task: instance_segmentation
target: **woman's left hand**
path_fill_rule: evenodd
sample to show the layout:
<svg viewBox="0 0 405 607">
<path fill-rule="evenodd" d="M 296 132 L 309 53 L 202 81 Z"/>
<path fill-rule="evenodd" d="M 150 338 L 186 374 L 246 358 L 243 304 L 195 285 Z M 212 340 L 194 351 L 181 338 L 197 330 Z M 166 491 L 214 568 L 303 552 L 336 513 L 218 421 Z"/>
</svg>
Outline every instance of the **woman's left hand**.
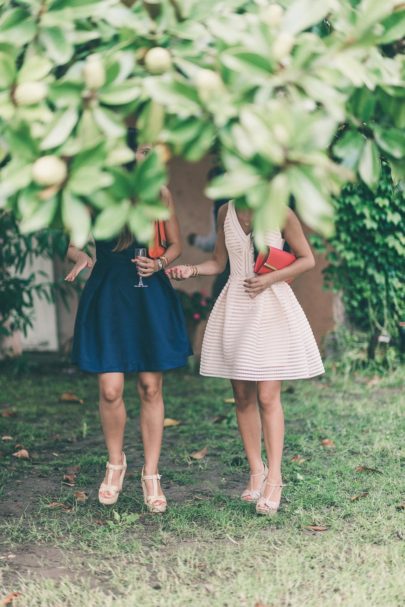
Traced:
<svg viewBox="0 0 405 607">
<path fill-rule="evenodd" d="M 138 273 L 141 277 L 145 278 L 149 277 L 158 270 L 157 260 L 146 257 L 139 257 L 139 256 L 131 260 L 131 261 L 136 264 Z"/>
<path fill-rule="evenodd" d="M 272 281 L 271 273 L 267 273 L 269 274 L 257 275 L 253 277 L 245 280 L 244 283 L 245 292 L 248 293 L 251 298 L 254 298 L 273 284 Z"/>
</svg>

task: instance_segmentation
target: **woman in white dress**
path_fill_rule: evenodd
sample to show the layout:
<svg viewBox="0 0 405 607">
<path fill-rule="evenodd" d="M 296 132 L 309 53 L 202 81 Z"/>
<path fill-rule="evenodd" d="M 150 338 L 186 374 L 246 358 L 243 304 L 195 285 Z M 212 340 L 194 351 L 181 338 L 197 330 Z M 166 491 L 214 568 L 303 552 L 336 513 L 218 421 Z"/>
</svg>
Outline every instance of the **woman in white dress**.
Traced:
<svg viewBox="0 0 405 607">
<path fill-rule="evenodd" d="M 298 259 L 284 269 L 258 276 L 254 274 L 254 252 L 250 211 L 236 210 L 233 201 L 219 209 L 218 230 L 216 246 L 212 259 L 195 266 L 180 265 L 167 270 L 167 274 L 177 281 L 200 275 L 217 275 L 223 271 L 229 256 L 231 270 L 229 279 L 217 300 L 209 318 L 203 342 L 200 374 L 230 379 L 235 397 L 238 425 L 250 468 L 250 480 L 241 497 L 246 501 L 255 502 L 257 513 L 267 515 L 276 513 L 280 504 L 282 485 L 281 466 L 284 438 L 284 419 L 281 401 L 281 380 L 309 378 L 323 373 L 324 369 L 316 342 L 304 312 L 287 282 L 314 267 L 314 258 L 299 221 L 292 210 L 288 210 L 283 234 L 276 228 L 265 235 L 265 245 L 282 249 L 285 239 Z M 267 456 L 267 465 L 262 462 L 261 447 L 262 433 Z"/>
</svg>

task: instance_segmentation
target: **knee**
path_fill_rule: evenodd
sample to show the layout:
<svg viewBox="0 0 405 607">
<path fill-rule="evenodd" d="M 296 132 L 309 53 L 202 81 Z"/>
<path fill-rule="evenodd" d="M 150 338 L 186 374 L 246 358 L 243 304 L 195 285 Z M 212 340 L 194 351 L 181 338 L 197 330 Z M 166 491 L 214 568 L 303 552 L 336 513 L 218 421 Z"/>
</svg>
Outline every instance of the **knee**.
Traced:
<svg viewBox="0 0 405 607">
<path fill-rule="evenodd" d="M 117 403 L 121 399 L 122 395 L 122 390 L 120 386 L 110 385 L 112 386 L 103 386 L 100 391 L 100 395 L 102 402 L 112 405 Z"/>
<path fill-rule="evenodd" d="M 281 404 L 280 393 L 275 391 L 267 391 L 269 392 L 258 393 L 258 403 L 261 410 L 265 412 L 270 413 L 277 411 L 281 408 Z"/>
<path fill-rule="evenodd" d="M 237 409 L 242 412 L 246 410 L 252 406 L 256 407 L 257 403 L 255 398 L 252 398 L 252 395 L 250 391 L 238 390 L 234 392 L 235 402 Z"/>
<path fill-rule="evenodd" d="M 142 402 L 147 403 L 152 403 L 161 397 L 161 384 L 154 382 L 138 382 L 138 392 Z"/>
</svg>

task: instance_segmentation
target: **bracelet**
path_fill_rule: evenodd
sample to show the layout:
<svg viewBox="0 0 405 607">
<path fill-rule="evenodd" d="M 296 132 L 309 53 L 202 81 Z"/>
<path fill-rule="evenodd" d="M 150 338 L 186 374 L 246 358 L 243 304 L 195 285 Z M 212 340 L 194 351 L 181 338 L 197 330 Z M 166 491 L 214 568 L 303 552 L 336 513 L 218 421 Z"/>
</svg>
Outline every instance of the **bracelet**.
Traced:
<svg viewBox="0 0 405 607">
<path fill-rule="evenodd" d="M 158 258 L 161 260 L 163 267 L 163 268 L 167 267 L 167 266 L 169 263 L 169 261 L 165 255 L 163 255 Z"/>
<path fill-rule="evenodd" d="M 191 268 L 192 272 L 191 277 L 195 277 L 199 275 L 199 271 L 196 265 L 186 264 L 186 268 L 187 267 Z"/>
<path fill-rule="evenodd" d="M 162 258 L 158 258 L 155 260 L 157 263 L 158 267 L 156 271 L 160 271 L 163 270 L 163 263 L 161 259 Z"/>
</svg>

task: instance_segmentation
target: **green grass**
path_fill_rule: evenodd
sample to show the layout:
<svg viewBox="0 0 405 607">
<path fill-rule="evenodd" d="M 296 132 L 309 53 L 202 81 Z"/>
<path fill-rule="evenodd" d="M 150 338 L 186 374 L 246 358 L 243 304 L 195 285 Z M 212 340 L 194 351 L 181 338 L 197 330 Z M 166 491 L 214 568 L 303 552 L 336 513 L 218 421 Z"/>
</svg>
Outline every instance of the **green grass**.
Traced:
<svg viewBox="0 0 405 607">
<path fill-rule="evenodd" d="M 165 385 L 166 415 L 182 421 L 181 425 L 165 430 L 161 470 L 170 508 L 164 516 L 151 516 L 144 510 L 138 478 L 143 458 L 137 423 L 139 407 L 133 375 L 127 378 L 126 398 L 129 417 L 126 438 L 126 450 L 129 466 L 124 492 L 115 508 L 102 508 L 97 501 L 97 490 L 106 462 L 97 413 L 97 388 L 95 377 L 67 373 L 61 364 L 39 370 L 34 366 L 21 375 L 0 375 L 0 404 L 17 414 L 13 417 L 0 417 L 1 435 L 12 435 L 13 441 L 1 443 L 1 544 L 2 586 L 0 599 L 12 590 L 22 593 L 14 603 L 17 607 L 102 606 L 239 606 L 253 607 L 257 602 L 270 607 L 326 606 L 398 606 L 403 604 L 404 518 L 403 452 L 404 369 L 372 382 L 363 374 L 347 379 L 330 372 L 320 380 L 286 383 L 283 398 L 287 428 L 283 475 L 285 482 L 283 508 L 275 519 L 257 517 L 252 506 L 237 499 L 248 474 L 232 407 L 223 400 L 232 395 L 227 381 L 203 379 L 189 372 L 167 374 Z M 63 473 L 71 465 L 80 465 L 75 488 L 62 485 Z M 84 400 L 84 404 L 58 403 L 60 393 L 71 390 Z M 30 451 L 30 460 L 18 460 L 12 456 L 18 443 Z M 193 461 L 189 454 L 206 446 L 209 454 L 202 461 Z M 76 503 L 74 491 L 83 490 L 90 494 L 87 503 Z M 313 532 L 304 527 L 314 525 L 326 527 L 325 531 Z M 324 438 L 334 441 L 332 448 L 321 445 Z M 60 502 L 66 507 L 48 508 L 50 502 Z M 357 471 L 359 465 L 375 470 Z M 298 454 L 302 462 L 291 461 Z"/>
</svg>

